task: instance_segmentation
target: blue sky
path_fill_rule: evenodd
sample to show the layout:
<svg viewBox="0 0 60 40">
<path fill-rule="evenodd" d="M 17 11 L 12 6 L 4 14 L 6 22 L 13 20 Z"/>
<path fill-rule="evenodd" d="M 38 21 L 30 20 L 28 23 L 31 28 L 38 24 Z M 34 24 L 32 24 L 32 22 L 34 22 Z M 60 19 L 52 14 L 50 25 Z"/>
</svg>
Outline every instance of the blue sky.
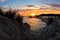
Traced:
<svg viewBox="0 0 60 40">
<path fill-rule="evenodd" d="M 44 3 L 55 4 L 60 4 L 60 0 L 0 0 L 0 6 L 8 5 L 9 6 L 13 5 L 16 6 L 17 5 L 18 6 L 31 5 L 40 5 Z M 2 3 L 2 1 L 3 1 L 3 2 Z"/>
</svg>

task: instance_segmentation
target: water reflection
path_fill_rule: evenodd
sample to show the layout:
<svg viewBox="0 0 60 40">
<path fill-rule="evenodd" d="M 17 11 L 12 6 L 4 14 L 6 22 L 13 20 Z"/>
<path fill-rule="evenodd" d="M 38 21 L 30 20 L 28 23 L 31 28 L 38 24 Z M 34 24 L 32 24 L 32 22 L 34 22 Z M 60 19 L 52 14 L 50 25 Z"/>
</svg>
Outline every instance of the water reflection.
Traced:
<svg viewBox="0 0 60 40">
<path fill-rule="evenodd" d="M 36 31 L 46 26 L 47 24 L 40 19 L 36 18 L 32 18 L 24 17 L 23 19 L 23 23 L 27 22 L 31 27 L 30 26 L 31 30 Z"/>
</svg>

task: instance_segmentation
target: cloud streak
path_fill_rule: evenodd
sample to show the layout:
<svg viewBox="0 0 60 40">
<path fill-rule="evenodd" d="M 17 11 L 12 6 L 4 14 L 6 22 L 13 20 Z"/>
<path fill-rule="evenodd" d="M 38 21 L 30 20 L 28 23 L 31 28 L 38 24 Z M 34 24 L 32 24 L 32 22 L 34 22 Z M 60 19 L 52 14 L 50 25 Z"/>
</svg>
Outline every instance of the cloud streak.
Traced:
<svg viewBox="0 0 60 40">
<path fill-rule="evenodd" d="M 35 15 L 39 15 L 43 13 L 44 14 L 48 14 L 48 13 L 52 14 L 50 13 L 55 14 L 60 14 L 60 5 L 54 4 L 44 4 L 40 5 L 39 7 L 36 7 L 35 5 L 31 6 L 33 5 L 30 6 L 30 5 L 22 7 L 23 8 L 19 9 L 21 10 L 16 13 L 22 16 L 30 16 L 30 14 L 34 12 L 35 13 L 37 14 Z M 30 10 L 27 10 L 28 9 Z M 33 9 L 35 10 L 32 10 Z"/>
<path fill-rule="evenodd" d="M 43 10 L 49 9 L 60 10 L 60 5 L 56 4 L 42 4 L 40 7 L 40 9 L 45 9 Z"/>
<path fill-rule="evenodd" d="M 0 0 L 0 2 L 6 2 L 8 0 Z"/>
</svg>

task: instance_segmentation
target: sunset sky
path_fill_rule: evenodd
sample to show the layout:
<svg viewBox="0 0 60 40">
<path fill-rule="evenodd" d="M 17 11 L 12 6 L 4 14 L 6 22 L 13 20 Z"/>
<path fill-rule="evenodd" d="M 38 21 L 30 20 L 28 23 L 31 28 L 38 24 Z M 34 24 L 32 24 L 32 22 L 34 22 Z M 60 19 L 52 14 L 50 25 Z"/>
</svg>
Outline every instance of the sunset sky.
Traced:
<svg viewBox="0 0 60 40">
<path fill-rule="evenodd" d="M 35 12 L 36 13 L 38 14 L 36 15 L 43 13 L 59 13 L 60 15 L 60 0 L 0 0 L 0 6 L 5 7 L 9 7 L 16 8 L 17 6 L 17 8 L 22 10 L 23 9 L 40 9 L 38 10 L 30 11 L 28 12 L 29 11 L 25 12 L 28 14 L 26 15 L 31 15 L 30 14 Z M 21 14 L 25 13 L 23 11 L 19 11 L 19 12 L 16 12 L 20 14 L 20 12 L 22 12 Z M 25 15 L 27 14 L 23 14 Z"/>
</svg>

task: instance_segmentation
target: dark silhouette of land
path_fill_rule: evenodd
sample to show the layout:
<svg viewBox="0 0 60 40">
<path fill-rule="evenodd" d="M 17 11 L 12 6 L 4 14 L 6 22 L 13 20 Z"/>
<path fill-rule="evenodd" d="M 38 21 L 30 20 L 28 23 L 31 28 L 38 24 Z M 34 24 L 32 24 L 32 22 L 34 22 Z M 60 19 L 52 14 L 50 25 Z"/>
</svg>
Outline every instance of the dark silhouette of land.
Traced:
<svg viewBox="0 0 60 40">
<path fill-rule="evenodd" d="M 23 23 L 22 20 L 23 17 L 19 16 L 20 15 L 16 16 L 16 17 L 15 19 L 16 11 L 11 12 L 11 10 L 8 11 L 4 13 L 0 8 L 0 40 L 60 40 L 60 18 L 54 19 L 56 18 L 49 18 L 45 19 L 47 18 L 44 19 L 39 16 L 45 16 L 45 15 L 43 14 L 36 17 L 37 18 L 41 19 L 42 20 L 47 23 L 47 26 L 39 30 L 39 32 L 31 31 L 30 29 L 30 25 L 26 23 Z M 52 16 L 50 15 L 56 16 L 52 14 L 50 14 L 46 15 L 46 16 Z M 59 18 L 59 15 L 58 16 Z"/>
</svg>

